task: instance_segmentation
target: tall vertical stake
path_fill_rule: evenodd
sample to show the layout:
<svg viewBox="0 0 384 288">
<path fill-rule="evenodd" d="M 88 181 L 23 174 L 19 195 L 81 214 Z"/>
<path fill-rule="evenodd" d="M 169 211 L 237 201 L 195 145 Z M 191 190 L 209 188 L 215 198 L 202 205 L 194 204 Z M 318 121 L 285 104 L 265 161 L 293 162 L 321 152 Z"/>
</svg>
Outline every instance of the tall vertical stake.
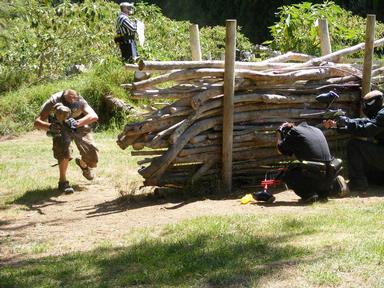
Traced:
<svg viewBox="0 0 384 288">
<path fill-rule="evenodd" d="M 197 24 L 191 24 L 190 27 L 190 43 L 191 47 L 192 59 L 194 61 L 201 61 L 202 59 L 200 43 L 199 28 Z"/>
<path fill-rule="evenodd" d="M 226 20 L 225 66 L 224 75 L 224 82 L 223 129 L 222 163 L 222 177 L 223 191 L 227 194 L 232 191 L 232 160 L 233 138 L 233 122 L 234 100 L 235 72 L 235 63 L 236 41 L 236 32 L 237 20 Z"/>
<path fill-rule="evenodd" d="M 318 20 L 319 24 L 319 36 L 321 52 L 321 56 L 324 56 L 328 54 L 332 53 L 331 45 L 327 19 L 323 18 Z"/>
<path fill-rule="evenodd" d="M 366 31 L 365 45 L 364 54 L 363 75 L 362 84 L 362 97 L 369 92 L 370 92 L 371 88 L 372 69 L 373 63 L 374 42 L 375 34 L 375 26 L 376 16 L 373 14 L 368 14 L 367 16 Z"/>
</svg>

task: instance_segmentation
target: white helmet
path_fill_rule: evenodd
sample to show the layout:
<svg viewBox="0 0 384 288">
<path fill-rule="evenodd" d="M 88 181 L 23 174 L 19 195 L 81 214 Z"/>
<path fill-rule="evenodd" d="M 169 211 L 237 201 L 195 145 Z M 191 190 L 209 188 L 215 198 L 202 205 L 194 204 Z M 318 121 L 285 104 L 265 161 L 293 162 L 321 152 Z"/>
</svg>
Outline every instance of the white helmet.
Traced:
<svg viewBox="0 0 384 288">
<path fill-rule="evenodd" d="M 134 3 L 126 2 L 121 2 L 120 4 L 120 8 L 129 8 L 133 9 L 134 7 Z"/>
</svg>

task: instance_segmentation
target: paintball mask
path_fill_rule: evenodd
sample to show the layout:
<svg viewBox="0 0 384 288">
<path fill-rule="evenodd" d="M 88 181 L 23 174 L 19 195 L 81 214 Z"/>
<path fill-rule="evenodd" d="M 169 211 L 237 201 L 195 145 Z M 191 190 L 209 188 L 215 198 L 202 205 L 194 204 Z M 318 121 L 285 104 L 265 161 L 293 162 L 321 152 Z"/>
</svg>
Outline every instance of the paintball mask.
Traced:
<svg viewBox="0 0 384 288">
<path fill-rule="evenodd" d="M 362 108 L 363 113 L 369 118 L 371 119 L 375 117 L 380 109 L 382 108 L 383 104 L 383 94 L 379 91 L 377 89 L 366 94 L 363 99 Z"/>
<path fill-rule="evenodd" d="M 69 109 L 70 108 L 65 106 L 61 103 L 58 103 L 54 105 L 54 111 L 55 119 L 61 123 L 63 123 L 71 114 L 71 110 Z"/>
</svg>

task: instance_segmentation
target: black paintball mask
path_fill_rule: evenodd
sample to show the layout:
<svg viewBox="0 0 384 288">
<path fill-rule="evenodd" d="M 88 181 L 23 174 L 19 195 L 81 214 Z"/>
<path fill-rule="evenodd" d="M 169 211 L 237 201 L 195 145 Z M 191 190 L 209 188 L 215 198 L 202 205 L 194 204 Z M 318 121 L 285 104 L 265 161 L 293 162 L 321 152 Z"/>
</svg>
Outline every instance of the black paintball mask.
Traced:
<svg viewBox="0 0 384 288">
<path fill-rule="evenodd" d="M 367 99 L 363 99 L 362 108 L 363 113 L 370 119 L 375 118 L 379 110 L 382 109 L 383 103 L 383 96 L 381 93 L 377 93 L 377 95 L 375 95 Z"/>
</svg>

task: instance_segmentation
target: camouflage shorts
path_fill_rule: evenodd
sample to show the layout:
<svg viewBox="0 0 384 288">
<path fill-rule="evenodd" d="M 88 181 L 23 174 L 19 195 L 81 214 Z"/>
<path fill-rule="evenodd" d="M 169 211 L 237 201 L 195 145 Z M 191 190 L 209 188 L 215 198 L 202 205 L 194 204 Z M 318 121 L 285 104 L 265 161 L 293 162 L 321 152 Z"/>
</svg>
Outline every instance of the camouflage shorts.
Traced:
<svg viewBox="0 0 384 288">
<path fill-rule="evenodd" d="M 87 126 L 76 128 L 76 131 L 62 131 L 62 137 L 53 137 L 53 150 L 54 158 L 58 160 L 59 164 L 63 159 L 72 159 L 72 149 L 71 145 L 72 141 L 74 141 L 78 149 L 82 159 L 88 166 L 92 168 L 97 166 L 98 160 L 98 150 L 95 144 L 91 133 L 91 129 Z"/>
</svg>

